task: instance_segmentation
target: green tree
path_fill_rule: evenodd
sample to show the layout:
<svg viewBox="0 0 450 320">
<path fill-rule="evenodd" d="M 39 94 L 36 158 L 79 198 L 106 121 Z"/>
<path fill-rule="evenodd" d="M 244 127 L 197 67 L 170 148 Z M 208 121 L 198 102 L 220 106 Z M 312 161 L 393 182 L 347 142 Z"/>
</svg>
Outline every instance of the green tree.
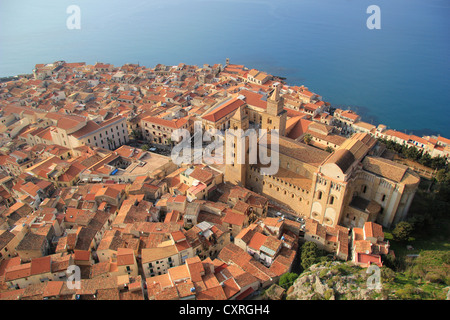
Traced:
<svg viewBox="0 0 450 320">
<path fill-rule="evenodd" d="M 425 152 L 419 160 L 419 163 L 425 166 L 430 167 L 431 167 L 432 159 L 429 153 Z"/>
<path fill-rule="evenodd" d="M 286 289 L 290 287 L 298 277 L 298 274 L 294 273 L 286 273 L 282 275 L 279 280 L 279 285 L 284 288 Z"/>
<path fill-rule="evenodd" d="M 445 169 L 441 169 L 437 171 L 435 177 L 438 182 L 441 183 L 447 182 L 448 176 Z"/>
<path fill-rule="evenodd" d="M 439 156 L 431 159 L 431 168 L 439 170 L 440 169 L 444 168 L 448 168 L 447 161 L 444 157 Z"/>
<path fill-rule="evenodd" d="M 318 259 L 320 254 L 319 249 L 316 243 L 309 241 L 308 241 L 302 246 L 301 251 L 301 265 L 304 270 L 308 269 L 310 266 L 316 263 Z"/>
<path fill-rule="evenodd" d="M 311 142 L 312 138 L 313 137 L 309 134 L 306 134 L 303 138 L 304 143 L 309 144 Z"/>
<path fill-rule="evenodd" d="M 325 152 L 326 151 L 330 153 L 332 153 L 334 150 L 332 147 L 328 146 L 325 148 Z"/>
<path fill-rule="evenodd" d="M 141 149 L 145 151 L 149 150 L 149 146 L 146 144 L 145 144 L 141 146 Z"/>
<path fill-rule="evenodd" d="M 420 156 L 420 152 L 416 147 L 410 146 L 412 147 L 407 148 L 404 154 L 407 158 L 413 160 L 417 160 L 421 155 Z"/>
<path fill-rule="evenodd" d="M 401 241 L 406 241 L 410 238 L 409 237 L 413 230 L 413 228 L 412 224 L 406 221 L 403 221 L 398 223 L 392 232 L 392 233 L 394 240 Z"/>
<path fill-rule="evenodd" d="M 142 137 L 142 133 L 140 131 L 133 129 L 131 133 L 132 134 L 130 134 L 133 139 L 140 139 Z"/>
</svg>

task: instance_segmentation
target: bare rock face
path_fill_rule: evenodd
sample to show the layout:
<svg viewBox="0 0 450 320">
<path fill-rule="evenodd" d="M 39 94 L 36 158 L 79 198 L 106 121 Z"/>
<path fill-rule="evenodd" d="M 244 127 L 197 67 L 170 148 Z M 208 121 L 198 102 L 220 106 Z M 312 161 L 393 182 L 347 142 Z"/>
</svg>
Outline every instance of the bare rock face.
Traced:
<svg viewBox="0 0 450 320">
<path fill-rule="evenodd" d="M 354 266 L 350 263 L 340 262 L 327 262 L 317 264 L 312 266 L 296 280 L 292 286 L 287 292 L 287 299 L 294 300 L 310 300 L 314 299 L 335 300 L 362 300 L 381 299 L 379 295 L 375 295 L 382 290 L 375 290 L 367 287 L 367 275 L 364 269 Z"/>
</svg>

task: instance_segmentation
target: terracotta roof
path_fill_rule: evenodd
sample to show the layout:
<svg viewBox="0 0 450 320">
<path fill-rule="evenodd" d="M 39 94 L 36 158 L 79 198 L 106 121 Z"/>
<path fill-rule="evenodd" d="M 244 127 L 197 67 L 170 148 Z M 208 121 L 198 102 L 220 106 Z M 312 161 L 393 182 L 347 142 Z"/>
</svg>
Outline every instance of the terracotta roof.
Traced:
<svg viewBox="0 0 450 320">
<path fill-rule="evenodd" d="M 355 252 L 360 253 L 364 253 L 368 254 L 372 253 L 371 245 L 370 241 L 366 240 L 356 240 L 358 241 L 354 241 L 354 245 L 353 245 Z"/>
<path fill-rule="evenodd" d="M 384 238 L 384 234 L 382 228 L 383 227 L 379 224 L 371 222 L 366 222 L 364 225 L 364 230 L 366 237 Z"/>
<path fill-rule="evenodd" d="M 176 283 L 175 282 L 187 279 L 191 279 L 190 278 L 189 270 L 186 264 L 184 264 L 179 266 L 173 267 L 168 269 L 168 273 L 172 283 Z"/>
<path fill-rule="evenodd" d="M 135 262 L 134 253 L 133 249 L 123 248 L 118 248 L 117 251 L 117 264 L 118 266 L 133 265 Z"/>
<path fill-rule="evenodd" d="M 224 300 L 228 299 L 221 285 L 215 287 L 209 288 L 198 293 L 197 292 L 196 299 L 199 300 Z"/>
<path fill-rule="evenodd" d="M 389 129 L 387 130 L 386 130 L 384 134 L 388 136 L 393 136 L 402 140 L 408 141 L 409 139 L 409 135 L 406 134 L 395 130 Z"/>
<path fill-rule="evenodd" d="M 394 162 L 386 159 L 377 157 L 367 156 L 362 162 L 364 170 L 368 171 L 375 174 L 397 182 L 400 182 L 403 178 L 407 170 L 407 167 L 403 165 Z"/>
<path fill-rule="evenodd" d="M 229 101 L 218 107 L 202 117 L 204 119 L 208 121 L 215 122 L 230 114 L 242 106 L 246 104 L 244 101 L 237 98 L 234 98 Z"/>
<path fill-rule="evenodd" d="M 226 210 L 226 213 L 223 219 L 223 222 L 226 223 L 234 225 L 243 226 L 246 217 L 244 214 L 233 212 L 235 211 L 230 210 Z"/>
<path fill-rule="evenodd" d="M 93 121 L 87 121 L 86 125 L 71 134 L 73 136 L 76 138 L 80 138 L 102 127 Z"/>
<path fill-rule="evenodd" d="M 27 263 L 25 264 L 17 265 L 9 267 L 6 271 L 5 274 L 5 281 L 11 281 L 17 279 L 28 277 L 31 275 L 31 263 Z"/>
<path fill-rule="evenodd" d="M 251 249 L 257 250 L 259 251 L 261 246 L 263 245 L 268 237 L 259 232 L 255 232 L 253 236 L 248 244 L 248 247 L 253 248 Z"/>
<path fill-rule="evenodd" d="M 144 118 L 143 117 L 142 121 L 170 128 L 174 129 L 178 129 L 184 126 L 189 121 L 185 118 L 183 118 L 171 120 L 167 120 L 153 116 L 149 116 Z"/>
<path fill-rule="evenodd" d="M 48 281 L 46 284 L 46 286 L 43 293 L 43 297 L 49 297 L 58 296 L 63 286 L 64 282 L 62 281 Z"/>
<path fill-rule="evenodd" d="M 74 115 L 65 115 L 58 119 L 57 123 L 57 127 L 62 129 L 64 130 L 68 130 L 73 128 L 80 124 L 80 123 L 85 121 L 87 120 L 83 117 L 78 116 Z"/>
<path fill-rule="evenodd" d="M 51 259 L 50 255 L 45 257 L 35 258 L 31 260 L 31 271 L 30 269 L 31 274 L 29 275 L 34 275 L 41 274 L 49 272 L 51 272 Z"/>
<path fill-rule="evenodd" d="M 199 257 L 195 256 L 196 257 L 186 259 L 186 261 L 185 262 L 189 271 L 190 277 L 193 282 L 202 281 L 202 275 L 205 271 L 202 263 Z"/>
<path fill-rule="evenodd" d="M 262 100 L 263 96 L 262 94 L 256 93 L 255 92 L 244 89 L 239 91 L 239 94 L 245 96 L 245 101 L 248 105 L 257 107 L 262 109 L 266 109 L 267 107 L 267 101 Z"/>
</svg>

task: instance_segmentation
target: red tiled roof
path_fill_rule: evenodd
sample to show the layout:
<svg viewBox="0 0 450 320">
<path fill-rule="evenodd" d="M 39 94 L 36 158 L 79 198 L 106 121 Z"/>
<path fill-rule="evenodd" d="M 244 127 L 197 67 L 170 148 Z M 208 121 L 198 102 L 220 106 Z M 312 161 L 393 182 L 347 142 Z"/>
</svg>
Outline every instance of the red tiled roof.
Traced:
<svg viewBox="0 0 450 320">
<path fill-rule="evenodd" d="M 117 251 L 117 265 L 120 266 L 129 265 L 133 265 L 135 262 L 133 249 L 125 248 L 118 248 Z"/>
<path fill-rule="evenodd" d="M 262 109 L 266 109 L 267 107 L 267 101 L 262 100 L 263 96 L 262 94 L 257 93 L 244 89 L 238 93 L 245 96 L 245 100 L 247 104 L 251 106 L 255 106 Z"/>
<path fill-rule="evenodd" d="M 58 296 L 64 283 L 63 281 L 48 281 L 43 293 L 43 297 L 49 297 Z"/>
<path fill-rule="evenodd" d="M 375 264 L 379 266 L 380 267 L 382 267 L 381 255 L 376 255 L 361 253 L 357 253 L 357 263 L 360 263 L 366 266 L 368 266 L 371 264 Z"/>
<path fill-rule="evenodd" d="M 49 272 L 51 272 L 51 256 L 48 256 L 44 257 L 36 258 L 32 259 L 31 264 L 30 275 L 34 275 L 41 274 Z"/>
<path fill-rule="evenodd" d="M 235 111 L 236 110 L 240 107 L 246 104 L 245 103 L 244 101 L 237 98 L 233 98 L 228 102 L 221 106 L 215 109 L 209 113 L 203 116 L 202 118 L 208 121 L 215 122 L 219 121 L 219 120 Z"/>
<path fill-rule="evenodd" d="M 247 246 L 255 250 L 259 250 L 260 248 L 265 242 L 267 238 L 268 237 L 259 232 L 255 232 L 253 236 Z"/>
<path fill-rule="evenodd" d="M 142 121 L 150 123 L 159 125 L 165 127 L 173 128 L 174 129 L 178 129 L 184 126 L 188 121 L 186 118 L 183 118 L 171 120 L 167 120 L 152 116 L 149 116 L 144 118 L 143 117 Z"/>
<path fill-rule="evenodd" d="M 223 217 L 223 222 L 226 223 L 234 225 L 242 226 L 243 225 L 245 220 L 245 216 L 244 214 L 236 213 L 230 210 L 225 210 L 226 214 L 224 218 Z"/>
</svg>

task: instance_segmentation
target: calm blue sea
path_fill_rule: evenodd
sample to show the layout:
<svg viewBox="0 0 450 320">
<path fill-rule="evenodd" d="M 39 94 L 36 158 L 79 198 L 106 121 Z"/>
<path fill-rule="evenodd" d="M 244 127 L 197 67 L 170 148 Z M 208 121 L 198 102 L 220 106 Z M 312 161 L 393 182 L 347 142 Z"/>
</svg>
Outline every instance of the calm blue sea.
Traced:
<svg viewBox="0 0 450 320">
<path fill-rule="evenodd" d="M 335 106 L 349 107 L 363 115 L 365 121 L 377 124 L 381 122 L 392 128 L 418 134 L 439 133 L 450 138 L 450 0 L 183 0 L 143 1 L 93 0 L 2 0 L 0 4 L 0 77 L 30 72 L 36 63 L 47 63 L 59 60 L 92 63 L 97 61 L 119 65 L 130 62 L 152 67 L 159 63 L 175 65 L 181 62 L 189 64 L 222 63 L 229 57 L 232 63 L 241 64 L 287 78 L 289 84 L 304 84 Z M 69 30 L 66 26 L 67 15 L 66 10 L 69 5 L 78 5 L 81 10 L 81 30 Z M 381 10 L 381 30 L 369 30 L 365 24 L 370 14 L 366 13 L 368 5 L 378 5 Z"/>
</svg>

